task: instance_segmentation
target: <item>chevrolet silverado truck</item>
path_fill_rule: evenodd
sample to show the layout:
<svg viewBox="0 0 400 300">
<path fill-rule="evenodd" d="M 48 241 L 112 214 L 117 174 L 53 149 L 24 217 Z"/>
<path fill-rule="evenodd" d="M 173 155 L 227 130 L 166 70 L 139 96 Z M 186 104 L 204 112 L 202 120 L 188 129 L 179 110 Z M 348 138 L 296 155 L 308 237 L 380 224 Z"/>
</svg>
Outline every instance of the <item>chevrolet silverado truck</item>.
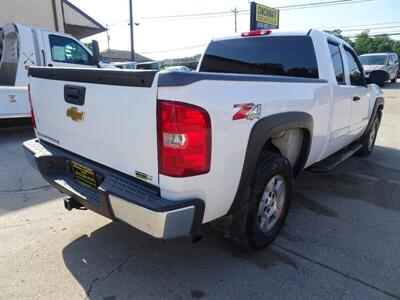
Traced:
<svg viewBox="0 0 400 300">
<path fill-rule="evenodd" d="M 369 155 L 374 147 L 384 104 L 381 90 L 365 74 L 356 54 L 348 44 L 332 35 L 316 30 L 297 32 L 263 30 L 242 33 L 238 36 L 212 40 L 206 49 L 195 72 L 171 72 L 33 67 L 29 69 L 31 112 L 37 138 L 23 143 L 27 157 L 49 183 L 68 196 L 64 201 L 64 207 L 89 209 L 111 219 L 122 221 L 157 238 L 167 239 L 185 236 L 198 237 L 203 223 L 209 223 L 220 233 L 251 249 L 262 249 L 273 241 L 283 224 L 290 204 L 294 178 L 304 169 L 326 173 L 353 154 Z"/>
</svg>

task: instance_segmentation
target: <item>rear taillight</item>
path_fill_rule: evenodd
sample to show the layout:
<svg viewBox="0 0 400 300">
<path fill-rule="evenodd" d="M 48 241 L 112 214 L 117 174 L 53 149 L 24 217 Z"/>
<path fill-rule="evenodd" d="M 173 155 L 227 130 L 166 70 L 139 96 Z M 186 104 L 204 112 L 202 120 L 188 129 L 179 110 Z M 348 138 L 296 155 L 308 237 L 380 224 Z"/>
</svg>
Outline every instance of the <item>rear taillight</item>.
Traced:
<svg viewBox="0 0 400 300">
<path fill-rule="evenodd" d="M 159 170 L 160 174 L 175 177 L 186 177 L 208 173 L 210 169 L 211 153 L 211 123 L 209 114 L 204 109 L 197 106 L 185 103 L 172 101 L 158 100 L 157 105 L 158 131 L 158 148 Z"/>
<path fill-rule="evenodd" d="M 31 93 L 31 88 L 29 83 L 28 86 L 28 97 L 30 108 L 31 120 L 33 128 L 36 128 L 36 123 L 35 116 L 33 110 L 32 100 Z"/>
</svg>

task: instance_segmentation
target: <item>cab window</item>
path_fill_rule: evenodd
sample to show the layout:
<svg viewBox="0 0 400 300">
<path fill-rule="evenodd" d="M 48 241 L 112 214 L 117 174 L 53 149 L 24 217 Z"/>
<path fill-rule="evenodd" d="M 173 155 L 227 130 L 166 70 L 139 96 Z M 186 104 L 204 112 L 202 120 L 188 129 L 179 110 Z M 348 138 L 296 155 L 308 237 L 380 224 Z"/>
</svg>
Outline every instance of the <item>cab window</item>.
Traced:
<svg viewBox="0 0 400 300">
<path fill-rule="evenodd" d="M 93 65 L 92 58 L 91 56 L 79 43 L 72 39 L 67 37 L 55 35 L 49 35 L 49 39 L 52 59 L 55 63 L 56 62 L 85 65 Z"/>
<path fill-rule="evenodd" d="M 287 76 L 309 78 L 319 78 L 317 62 L 313 43 L 310 37 L 306 36 L 269 36 L 267 37 L 249 37 L 242 39 L 233 39 L 214 41 L 209 44 L 203 57 L 199 70 L 203 72 L 228 73 Z"/>
<path fill-rule="evenodd" d="M 360 86 L 364 86 L 364 79 L 360 65 L 361 64 L 357 62 L 357 60 L 355 56 L 350 50 L 345 48 L 345 50 L 347 61 L 349 71 L 350 79 L 350 84 L 353 85 Z"/>
<path fill-rule="evenodd" d="M 329 42 L 328 44 L 332 62 L 336 78 L 338 84 L 345 84 L 344 70 L 342 57 L 341 54 L 340 50 L 339 45 L 333 42 Z"/>
</svg>

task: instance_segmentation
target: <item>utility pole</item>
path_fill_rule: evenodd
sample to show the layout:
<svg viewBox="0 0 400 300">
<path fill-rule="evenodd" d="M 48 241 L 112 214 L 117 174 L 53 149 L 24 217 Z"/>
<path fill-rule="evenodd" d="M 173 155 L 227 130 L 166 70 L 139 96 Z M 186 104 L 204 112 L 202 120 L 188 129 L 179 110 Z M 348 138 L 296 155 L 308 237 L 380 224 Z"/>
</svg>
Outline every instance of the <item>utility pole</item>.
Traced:
<svg viewBox="0 0 400 300">
<path fill-rule="evenodd" d="M 111 55 L 110 50 L 110 41 L 109 28 L 108 24 L 106 24 L 107 32 L 106 30 L 107 36 L 107 41 L 108 49 L 107 47 L 108 51 L 108 57 L 110 60 L 110 53 Z"/>
<path fill-rule="evenodd" d="M 237 17 L 238 11 L 236 7 L 232 10 L 230 11 L 234 13 L 234 29 L 236 34 L 237 32 Z"/>
<path fill-rule="evenodd" d="M 129 0 L 129 4 L 130 18 L 130 27 L 131 45 L 131 61 L 133 62 L 135 58 L 134 45 L 134 34 L 133 25 L 134 27 L 133 20 L 133 15 L 132 0 Z"/>
</svg>

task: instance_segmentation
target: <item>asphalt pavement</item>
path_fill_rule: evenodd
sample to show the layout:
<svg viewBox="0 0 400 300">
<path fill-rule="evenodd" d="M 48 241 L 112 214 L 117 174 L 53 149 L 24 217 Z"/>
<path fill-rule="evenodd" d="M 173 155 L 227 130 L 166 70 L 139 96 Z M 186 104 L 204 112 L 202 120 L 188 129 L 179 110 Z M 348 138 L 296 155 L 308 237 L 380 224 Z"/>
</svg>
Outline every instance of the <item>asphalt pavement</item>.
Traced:
<svg viewBox="0 0 400 300">
<path fill-rule="evenodd" d="M 0 132 L 0 299 L 261 299 L 302 298 L 387 299 L 400 299 L 400 82 L 384 87 L 386 101 L 383 119 L 373 154 L 369 158 L 352 157 L 329 174 L 303 172 L 296 181 L 292 207 L 283 231 L 271 247 L 261 252 L 249 253 L 208 231 L 200 242 L 194 243 L 185 238 L 165 242 L 154 239 L 122 223 L 112 222 L 90 211 L 66 211 L 63 206 L 63 195 L 48 185 L 28 163 L 22 152 L 21 143 L 34 136 L 30 129 L 7 129 Z"/>
</svg>

